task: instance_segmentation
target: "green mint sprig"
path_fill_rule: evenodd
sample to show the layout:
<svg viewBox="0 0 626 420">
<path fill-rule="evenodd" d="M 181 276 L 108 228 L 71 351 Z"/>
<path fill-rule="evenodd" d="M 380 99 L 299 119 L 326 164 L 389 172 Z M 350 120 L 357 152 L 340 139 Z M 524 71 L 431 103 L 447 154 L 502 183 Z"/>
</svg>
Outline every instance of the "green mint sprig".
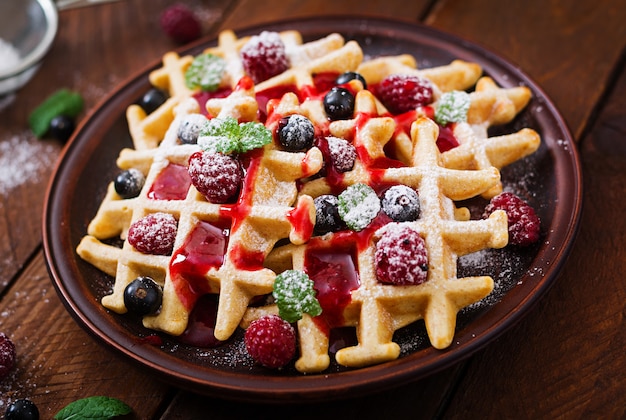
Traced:
<svg viewBox="0 0 626 420">
<path fill-rule="evenodd" d="M 55 420 L 85 419 L 94 420 L 107 420 L 119 416 L 130 414 L 133 410 L 126 404 L 119 399 L 103 396 L 94 396 L 77 400 L 69 404 L 59 411 L 54 417 Z"/>
<path fill-rule="evenodd" d="M 322 311 L 320 304 L 316 297 L 316 293 L 313 287 L 314 283 L 304 271 L 294 270 L 287 270 L 277 276 L 274 282 L 274 286 L 273 295 L 276 301 L 279 311 L 279 316 L 290 323 L 300 320 L 305 313 L 314 316 L 320 315 Z"/>
<path fill-rule="evenodd" d="M 224 59 L 215 55 L 207 53 L 196 56 L 185 72 L 185 84 L 190 89 L 194 89 L 199 88 L 204 91 L 212 92 L 218 89 L 224 72 L 226 67 L 226 63 Z"/>
<path fill-rule="evenodd" d="M 74 118 L 82 111 L 84 105 L 84 101 L 82 97 L 79 93 L 66 89 L 59 89 L 48 97 L 38 106 L 33 110 L 29 116 L 28 122 L 31 129 L 36 136 L 40 138 L 46 134 L 53 119 L 58 116 L 63 115 Z"/>
<path fill-rule="evenodd" d="M 272 132 L 261 123 L 255 122 L 238 123 L 233 117 L 227 117 L 223 118 L 215 118 L 208 121 L 204 126 L 200 133 L 198 140 L 198 145 L 207 151 L 221 152 L 225 154 L 234 153 L 243 153 L 258 148 L 262 147 L 272 141 Z"/>
<path fill-rule="evenodd" d="M 380 201 L 375 191 L 366 184 L 358 183 L 350 186 L 338 196 L 338 212 L 341 218 L 351 230 L 360 231 L 367 227 L 378 214 L 381 208 Z"/>
<path fill-rule="evenodd" d="M 470 97 L 468 93 L 463 91 L 451 91 L 443 94 L 440 98 L 436 107 L 435 114 L 435 121 L 439 124 L 444 126 L 452 122 L 467 122 L 467 116 L 471 103 Z"/>
</svg>

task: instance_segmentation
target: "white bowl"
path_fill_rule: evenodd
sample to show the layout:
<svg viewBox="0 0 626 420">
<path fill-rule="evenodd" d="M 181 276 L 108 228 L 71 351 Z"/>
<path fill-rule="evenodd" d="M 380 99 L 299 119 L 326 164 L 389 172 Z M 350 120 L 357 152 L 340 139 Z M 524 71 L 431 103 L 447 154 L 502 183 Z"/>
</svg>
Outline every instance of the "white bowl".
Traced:
<svg viewBox="0 0 626 420">
<path fill-rule="evenodd" d="M 37 71 L 43 58 L 49 50 L 56 35 L 58 27 L 58 12 L 53 0 L 0 0 L 0 95 L 4 95 L 19 89 L 27 83 Z"/>
</svg>

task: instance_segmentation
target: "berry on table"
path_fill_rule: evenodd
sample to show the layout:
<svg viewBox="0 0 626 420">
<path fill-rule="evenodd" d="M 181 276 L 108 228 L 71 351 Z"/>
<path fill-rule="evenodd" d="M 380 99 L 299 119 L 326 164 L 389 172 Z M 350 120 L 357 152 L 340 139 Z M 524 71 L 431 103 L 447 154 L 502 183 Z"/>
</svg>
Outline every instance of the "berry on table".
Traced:
<svg viewBox="0 0 626 420">
<path fill-rule="evenodd" d="M 326 113 L 331 120 L 337 120 L 348 119 L 352 117 L 354 111 L 355 101 L 354 95 L 347 89 L 340 87 L 333 87 L 325 96 L 323 102 Z"/>
<path fill-rule="evenodd" d="M 163 10 L 160 16 L 160 24 L 163 32 L 176 42 L 182 44 L 190 42 L 200 37 L 202 32 L 202 28 L 200 23 L 193 12 L 189 8 L 182 4 L 175 4 Z"/>
<path fill-rule="evenodd" d="M 316 220 L 314 229 L 317 234 L 322 235 L 329 232 L 335 232 L 341 230 L 348 228 L 347 227 L 341 218 L 338 211 L 338 199 L 335 195 L 322 195 L 315 198 L 314 203 L 316 211 Z"/>
<path fill-rule="evenodd" d="M 217 152 L 206 152 L 196 152 L 190 156 L 188 171 L 193 185 L 209 202 L 218 204 L 225 203 L 230 199 L 235 196 L 238 191 L 243 180 L 243 171 L 238 161 L 233 157 Z"/>
<path fill-rule="evenodd" d="M 16 361 L 16 351 L 14 343 L 10 339 L 4 332 L 0 332 L 0 381 L 6 377 L 15 365 Z"/>
<path fill-rule="evenodd" d="M 496 210 L 503 210 L 506 212 L 508 221 L 509 243 L 514 245 L 525 246 L 531 245 L 539 240 L 540 234 L 540 220 L 535 211 L 530 205 L 513 193 L 508 192 L 504 192 L 491 199 L 484 212 L 483 217 L 486 218 Z"/>
<path fill-rule="evenodd" d="M 138 103 L 144 111 L 148 114 L 152 113 L 168 100 L 168 95 L 163 91 L 159 89 L 152 88 L 142 96 Z"/>
<path fill-rule="evenodd" d="M 357 157 L 356 148 L 351 143 L 346 140 L 332 136 L 328 136 L 326 139 L 328 144 L 331 163 L 335 170 L 341 173 L 344 173 L 352 170 L 354 166 Z"/>
<path fill-rule="evenodd" d="M 283 319 L 276 315 L 269 315 L 252 322 L 246 330 L 244 340 L 247 351 L 255 361 L 268 368 L 279 368 L 284 366 L 291 361 L 295 354 L 296 346 L 296 335 L 293 326 Z"/>
<path fill-rule="evenodd" d="M 411 227 L 404 225 L 389 226 L 389 229 L 384 233 L 377 243 L 375 253 L 376 274 L 380 283 L 399 285 L 419 285 L 427 280 L 428 268 L 428 256 L 425 241 L 417 231 Z"/>
<path fill-rule="evenodd" d="M 169 255 L 173 250 L 177 232 L 177 221 L 171 214 L 162 212 L 148 214 L 135 222 L 129 227 L 127 241 L 138 251 L 146 254 L 161 255 Z"/>
<path fill-rule="evenodd" d="M 359 80 L 362 84 L 364 89 L 367 89 L 367 84 L 365 78 L 360 74 L 356 72 L 348 71 L 347 71 L 338 76 L 336 80 L 335 79 L 335 83 L 339 85 L 348 83 L 352 80 Z"/>
<path fill-rule="evenodd" d="M 71 136 L 74 131 L 75 127 L 75 123 L 74 119 L 69 116 L 65 115 L 58 115 L 53 118 L 50 122 L 49 133 L 52 137 L 65 143 Z"/>
<path fill-rule="evenodd" d="M 417 220 L 420 214 L 420 203 L 418 194 L 415 190 L 405 185 L 395 185 L 386 190 L 381 201 L 382 209 L 393 221 L 400 222 L 414 221 Z"/>
<path fill-rule="evenodd" d="M 281 73 L 285 71 L 289 68 L 289 63 L 284 44 L 280 36 L 277 32 L 263 31 L 258 35 L 252 36 L 245 45 L 241 48 L 240 52 L 243 68 L 246 74 L 257 84 Z"/>
<path fill-rule="evenodd" d="M 429 80 L 414 75 L 400 74 L 393 74 L 384 78 L 375 89 L 376 94 L 381 101 L 392 113 L 397 114 L 403 113 L 429 104 L 433 102 L 433 87 Z"/>
<path fill-rule="evenodd" d="M 5 420 L 37 420 L 41 417 L 38 409 L 36 405 L 31 400 L 27 399 L 17 399 L 7 407 L 7 409 L 5 412 Z"/>
<path fill-rule="evenodd" d="M 131 312 L 141 316 L 156 313 L 161 306 L 163 292 L 161 286 L 156 283 L 152 278 L 146 276 L 142 276 L 135 279 L 127 285 L 124 291 L 124 303 L 127 309 Z"/>
<path fill-rule="evenodd" d="M 184 116 L 181 120 L 180 124 L 178 128 L 177 133 L 179 139 L 181 143 L 186 144 L 196 144 L 200 133 L 202 129 L 207 122 L 207 118 L 203 115 L 198 113 L 193 113 Z"/>
<path fill-rule="evenodd" d="M 123 199 L 127 199 L 137 197 L 140 193 L 145 183 L 145 177 L 142 172 L 135 168 L 131 168 L 118 174 L 114 181 L 114 186 L 115 190 Z"/>
<path fill-rule="evenodd" d="M 315 134 L 315 128 L 312 122 L 305 116 L 297 114 L 293 114 L 280 120 L 278 126 L 278 136 L 280 144 L 288 151 L 296 152 L 309 149 L 313 145 Z"/>
</svg>

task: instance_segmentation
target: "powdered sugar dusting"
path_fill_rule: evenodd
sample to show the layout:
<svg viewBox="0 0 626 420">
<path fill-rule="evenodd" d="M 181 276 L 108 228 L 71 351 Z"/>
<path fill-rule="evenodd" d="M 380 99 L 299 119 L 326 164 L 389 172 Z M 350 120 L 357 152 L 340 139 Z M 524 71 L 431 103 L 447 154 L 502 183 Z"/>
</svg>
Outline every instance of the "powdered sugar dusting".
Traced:
<svg viewBox="0 0 626 420">
<path fill-rule="evenodd" d="M 0 195 L 6 195 L 11 191 L 21 185 L 28 183 L 35 183 L 39 182 L 46 176 L 56 160 L 60 146 L 58 145 L 37 140 L 34 136 L 30 135 L 15 135 L 7 140 L 0 142 Z"/>
</svg>

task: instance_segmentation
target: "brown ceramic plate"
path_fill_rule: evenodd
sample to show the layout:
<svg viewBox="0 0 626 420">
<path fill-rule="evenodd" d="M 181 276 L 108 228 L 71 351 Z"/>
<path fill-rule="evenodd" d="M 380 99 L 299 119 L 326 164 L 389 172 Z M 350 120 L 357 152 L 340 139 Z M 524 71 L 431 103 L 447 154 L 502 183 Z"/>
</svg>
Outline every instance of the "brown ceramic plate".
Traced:
<svg viewBox="0 0 626 420">
<path fill-rule="evenodd" d="M 188 347 L 165 335 L 162 345 L 155 345 L 145 338 L 155 333 L 142 328 L 138 319 L 110 313 L 98 301 L 110 289 L 112 280 L 79 258 L 74 250 L 100 204 L 107 185 L 117 172 L 115 160 L 121 148 L 132 146 L 124 114 L 126 107 L 135 102 L 149 89 L 148 73 L 161 65 L 156 63 L 116 90 L 84 121 L 67 147 L 49 187 L 44 219 L 44 246 L 49 269 L 60 297 L 76 321 L 104 345 L 169 382 L 196 392 L 241 400 L 286 401 L 296 396 L 308 400 L 330 399 L 382 390 L 424 377 L 465 358 L 491 341 L 524 316 L 553 283 L 565 261 L 577 229 L 581 208 L 581 173 L 575 146 L 562 119 L 543 91 L 519 69 L 483 48 L 432 28 L 402 22 L 367 18 L 318 18 L 281 22 L 240 31 L 239 35 L 257 34 L 263 29 L 276 30 L 299 29 L 306 40 L 317 39 L 333 31 L 358 41 L 368 57 L 409 53 L 417 57 L 419 68 L 446 64 L 456 58 L 479 63 L 487 74 L 503 87 L 526 85 L 533 90 L 533 101 L 514 122 L 497 130 L 513 132 L 525 125 L 536 129 L 542 137 L 542 145 L 535 154 L 505 169 L 502 174 L 506 188 L 521 194 L 536 208 L 542 220 L 542 240 L 537 246 L 522 250 L 511 248 L 485 251 L 463 258 L 460 263 L 460 275 L 490 274 L 496 282 L 496 289 L 490 298 L 459 313 L 456 337 L 448 349 L 441 351 L 430 347 L 422 324 L 418 323 L 397 332 L 395 339 L 401 346 L 402 354 L 398 360 L 358 370 L 349 370 L 334 366 L 322 374 L 305 376 L 289 369 L 278 373 L 254 366 L 242 351 L 241 339 L 213 350 Z M 188 48 L 184 53 L 198 54 L 205 47 L 215 45 L 216 40 L 206 40 Z"/>
</svg>

